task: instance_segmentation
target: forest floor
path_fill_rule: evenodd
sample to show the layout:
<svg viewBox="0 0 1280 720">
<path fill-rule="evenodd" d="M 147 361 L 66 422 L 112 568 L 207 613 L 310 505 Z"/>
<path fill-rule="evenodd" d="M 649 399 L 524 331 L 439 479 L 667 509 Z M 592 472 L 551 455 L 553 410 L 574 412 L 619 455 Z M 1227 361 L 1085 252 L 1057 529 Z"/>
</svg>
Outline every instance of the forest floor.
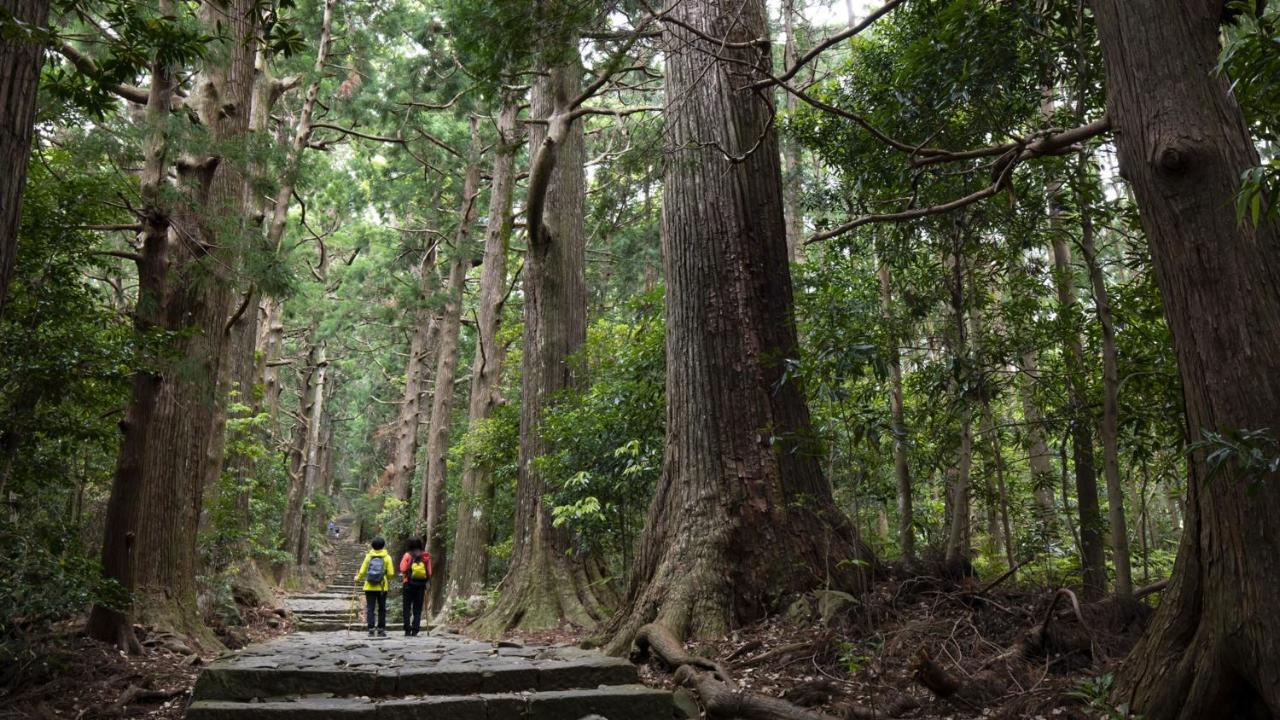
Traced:
<svg viewBox="0 0 1280 720">
<path fill-rule="evenodd" d="M 1039 587 L 959 588 L 934 577 L 879 582 L 862 604 L 840 593 L 816 594 L 797 602 L 787 612 L 714 641 L 685 643 L 688 653 L 720 662 L 744 692 L 784 700 L 835 718 L 859 718 L 872 709 L 888 717 L 939 719 L 982 717 L 1024 720 L 1088 720 L 1113 717 L 1106 701 L 1111 675 L 1142 632 L 1151 611 L 1144 605 L 1107 602 L 1074 606 L 1074 596 Z M 1043 652 L 1027 660 L 1010 660 L 1008 650 L 1025 643 L 1036 626 L 1044 627 Z M 671 673 L 652 660 L 641 672 L 642 681 L 653 687 L 680 690 Z M 556 643 L 586 640 L 588 633 L 566 628 L 556 631 L 519 635 L 520 640 Z M 925 686 L 927 681 L 938 689 L 937 676 L 929 677 L 927 667 L 939 668 L 959 685 L 948 697 Z"/>
<path fill-rule="evenodd" d="M 177 637 L 166 633 L 148 633 L 147 628 L 136 627 L 144 653 L 130 656 L 107 644 L 87 638 L 82 620 L 55 626 L 51 632 L 6 653 L 14 655 L 12 665 L 6 670 L 4 688 L 0 690 L 0 719 L 18 718 L 95 720 L 101 718 L 147 718 L 157 720 L 177 720 L 183 717 L 197 676 L 203 666 L 219 654 L 221 650 L 199 652 Z M 240 609 L 244 624 L 219 633 L 219 640 L 230 649 L 289 632 L 289 622 L 269 607 Z"/>
</svg>

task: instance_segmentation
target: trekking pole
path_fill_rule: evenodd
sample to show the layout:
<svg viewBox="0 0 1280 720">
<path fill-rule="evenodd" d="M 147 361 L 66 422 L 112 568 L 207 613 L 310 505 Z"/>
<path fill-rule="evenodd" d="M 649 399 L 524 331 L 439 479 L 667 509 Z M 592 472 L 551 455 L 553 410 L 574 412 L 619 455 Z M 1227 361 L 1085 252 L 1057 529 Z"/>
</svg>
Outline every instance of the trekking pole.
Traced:
<svg viewBox="0 0 1280 720">
<path fill-rule="evenodd" d="M 353 584 L 353 590 L 352 590 L 349 615 L 349 620 L 346 626 L 346 635 L 349 639 L 350 631 L 350 626 L 355 623 L 357 614 L 357 604 L 358 586 Z"/>
</svg>

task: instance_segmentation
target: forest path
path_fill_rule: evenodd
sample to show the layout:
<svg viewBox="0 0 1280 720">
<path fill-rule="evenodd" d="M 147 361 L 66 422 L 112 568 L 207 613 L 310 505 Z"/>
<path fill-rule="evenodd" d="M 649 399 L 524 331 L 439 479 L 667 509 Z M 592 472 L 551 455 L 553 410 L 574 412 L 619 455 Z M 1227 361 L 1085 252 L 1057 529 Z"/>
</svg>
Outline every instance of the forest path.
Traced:
<svg viewBox="0 0 1280 720">
<path fill-rule="evenodd" d="M 335 521 L 341 533 L 332 546 L 333 566 L 326 586 L 321 591 L 295 595 L 285 599 L 286 606 L 294 616 L 296 629 L 303 632 L 337 630 L 364 631 L 364 598 L 354 579 L 361 565 L 368 547 L 358 541 L 350 518 L 344 517 Z M 398 588 L 393 588 L 388 601 L 388 628 L 396 628 L 400 623 L 400 602 Z"/>
<path fill-rule="evenodd" d="M 668 720 L 674 716 L 671 694 L 641 686 L 636 668 L 627 661 L 568 646 L 527 646 L 510 642 L 493 643 L 469 639 L 439 626 L 418 637 L 405 637 L 388 617 L 389 637 L 369 638 L 364 631 L 362 598 L 353 606 L 353 580 L 366 548 L 352 540 L 351 528 L 340 521 L 343 541 L 335 543 L 336 564 L 330 583 L 324 590 L 287 599 L 297 621 L 294 633 L 228 653 L 200 673 L 186 717 L 190 720 L 377 718 L 381 720 L 576 720 L 593 714 L 611 720 Z M 399 606 L 398 596 L 387 605 Z"/>
</svg>

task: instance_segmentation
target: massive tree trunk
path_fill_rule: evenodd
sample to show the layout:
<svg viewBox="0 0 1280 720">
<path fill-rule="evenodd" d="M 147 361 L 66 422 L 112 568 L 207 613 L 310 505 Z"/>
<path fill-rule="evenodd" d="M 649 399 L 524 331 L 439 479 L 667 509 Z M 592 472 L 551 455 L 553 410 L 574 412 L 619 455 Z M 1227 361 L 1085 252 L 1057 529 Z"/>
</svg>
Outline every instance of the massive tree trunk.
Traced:
<svg viewBox="0 0 1280 720">
<path fill-rule="evenodd" d="M 769 48 L 756 43 L 767 34 L 764 0 L 686 0 L 671 9 L 676 23 L 665 24 L 668 161 L 663 208 L 664 263 L 667 282 L 667 436 L 663 475 L 653 499 L 625 604 L 612 625 L 611 652 L 622 652 L 643 624 L 656 621 L 677 635 L 712 637 L 780 610 L 790 598 L 819 586 L 858 593 L 865 588 L 872 556 L 835 504 L 821 469 L 802 387 L 785 374 L 786 361 L 798 352 L 777 143 L 771 121 L 773 108 L 749 87 L 769 66 Z M 683 26 L 729 41 L 728 47 L 703 39 Z"/>
<path fill-rule="evenodd" d="M 148 317 L 142 323 L 173 332 L 172 359 L 158 373 L 139 372 L 129 407 L 113 491 L 137 508 L 111 513 L 104 540 L 104 564 L 110 577 L 117 577 L 122 557 L 130 566 L 126 588 L 133 590 L 132 620 L 176 629 L 196 637 L 209 638 L 195 604 L 196 534 L 202 506 L 202 483 L 222 458 L 210 456 L 211 440 L 220 401 L 217 390 L 226 353 L 233 273 L 239 265 L 244 213 L 244 168 L 218 157 L 179 159 L 177 165 L 181 197 L 172 211 L 157 197 L 163 190 L 166 152 L 149 146 L 166 142 L 161 130 L 149 141 L 143 183 L 150 186 L 146 238 L 140 266 L 140 299 L 137 312 Z M 257 15 L 250 0 L 204 5 L 201 19 L 210 28 L 221 27 L 220 40 L 211 44 L 192 102 L 215 145 L 241 141 L 248 130 L 253 82 Z M 147 110 L 148 120 L 159 126 L 168 121 L 170 69 L 156 64 Z M 92 634 L 116 642 L 129 634 L 118 626 L 129 619 L 117 613 L 97 612 L 91 620 Z"/>
<path fill-rule="evenodd" d="M 147 130 L 139 191 L 144 208 L 141 259 L 138 263 L 138 298 L 133 315 L 134 330 L 140 335 L 164 328 L 163 306 L 166 300 L 166 270 L 169 260 L 170 206 L 165 185 L 170 153 L 166 130 L 173 97 L 173 78 L 169 67 L 158 59 L 151 66 L 151 83 L 144 115 Z M 129 402 L 121 427 L 123 435 L 110 496 L 107 504 L 102 557 L 103 575 L 129 592 L 134 588 L 138 572 L 134 563 L 140 551 L 136 536 L 143 495 L 147 455 L 156 402 L 163 382 L 162 373 L 138 371 L 132 378 Z M 129 612 L 95 603 L 87 625 L 88 635 L 102 641 L 115 643 L 121 650 L 140 652 Z M 172 11 L 171 2 L 161 5 Z"/>
<path fill-rule="evenodd" d="M 9 281 L 16 256 L 22 194 L 24 190 L 31 147 L 37 98 L 38 83 L 44 47 L 37 37 L 15 38 L 6 33 L 0 40 L 0 178 L 4 179 L 0 192 L 0 315 L 3 314 Z M 46 26 L 49 4 L 48 0 L 5 0 L 2 10 L 31 30 L 42 29 Z"/>
<path fill-rule="evenodd" d="M 1085 597 L 1092 600 L 1100 599 L 1106 592 L 1106 570 L 1102 523 L 1099 505 L 1093 441 L 1092 414 L 1084 379 L 1086 364 L 1082 342 L 1073 325 L 1077 306 L 1070 249 L 1061 233 L 1055 233 L 1051 244 L 1055 267 L 1054 275 L 1060 314 L 1070 323 L 1063 327 L 1063 347 L 1066 358 L 1067 382 L 1071 415 L 1069 419 L 1075 484 L 1078 510 L 1083 588 Z"/>
<path fill-rule="evenodd" d="M 1116 130 L 1121 172 L 1133 187 L 1151 252 L 1182 379 L 1188 432 L 1192 442 L 1210 441 L 1210 435 L 1264 430 L 1274 438 L 1280 425 L 1280 249 L 1280 231 L 1274 223 L 1260 228 L 1240 225 L 1232 208 L 1242 173 L 1260 162 L 1241 113 L 1229 92 L 1227 79 L 1215 74 L 1222 2 L 1170 4 L 1151 0 L 1092 3 L 1104 55 L 1110 118 Z M 1272 718 L 1280 716 L 1280 611 L 1280 476 L 1244 467 L 1242 457 L 1231 458 L 1213 474 L 1205 463 L 1211 448 L 1199 448 L 1190 454 L 1184 534 L 1171 581 L 1152 624 L 1119 673 L 1115 698 L 1147 718 Z"/>
<path fill-rule="evenodd" d="M 893 313 L 893 295 L 891 270 L 882 259 L 878 270 L 882 315 L 891 331 L 887 346 L 890 374 L 890 405 L 892 429 L 894 442 L 893 449 L 896 484 L 899 547 L 903 559 L 911 563 L 915 558 L 912 486 L 907 455 L 907 436 L 903 400 L 902 367 L 899 347 L 900 337 Z"/>
<path fill-rule="evenodd" d="M 479 622 L 484 632 L 497 633 L 511 628 L 544 629 L 566 621 L 590 627 L 604 617 L 604 607 L 575 566 L 584 560 L 575 553 L 567 528 L 552 526 L 546 480 L 536 468 L 535 459 L 555 451 L 540 434 L 541 420 L 559 392 L 575 385 L 579 376 L 570 359 L 586 340 L 585 241 L 585 144 L 582 123 L 574 120 L 572 103 L 581 91 L 581 65 L 575 51 L 569 49 L 572 59 L 540 76 L 534 84 L 531 115 L 548 122 L 530 126 L 531 163 L 527 207 L 530 240 L 524 268 L 524 326 L 519 462 L 513 546 L 510 569 L 501 584 L 501 599 Z"/>
<path fill-rule="evenodd" d="M 518 134 L 517 130 L 518 98 L 509 90 L 504 96 L 497 122 L 498 137 L 496 142 L 479 293 L 476 350 L 473 362 L 469 400 L 469 427 L 474 428 L 489 417 L 501 400 L 499 393 L 506 350 L 505 344 L 498 341 L 497 334 L 506 297 L 508 244 L 512 227 L 511 213 Z M 466 460 L 458 499 L 453 565 L 447 581 L 446 608 L 451 599 L 470 597 L 483 589 L 488 558 L 490 498 L 493 490 L 492 470 L 470 455 Z"/>
<path fill-rule="evenodd" d="M 471 145 L 463 184 L 460 210 L 440 327 L 440 340 L 428 434 L 423 496 L 419 516 L 425 519 L 427 530 L 427 549 L 432 559 L 433 577 L 430 609 L 433 614 L 442 608 L 448 572 L 446 553 L 447 517 L 447 455 L 449 447 L 451 413 L 455 394 L 454 383 L 458 363 L 462 308 L 466 275 L 472 265 L 471 228 L 476 216 L 475 207 L 479 190 L 481 145 L 477 121 L 473 116 L 471 120 Z"/>
</svg>

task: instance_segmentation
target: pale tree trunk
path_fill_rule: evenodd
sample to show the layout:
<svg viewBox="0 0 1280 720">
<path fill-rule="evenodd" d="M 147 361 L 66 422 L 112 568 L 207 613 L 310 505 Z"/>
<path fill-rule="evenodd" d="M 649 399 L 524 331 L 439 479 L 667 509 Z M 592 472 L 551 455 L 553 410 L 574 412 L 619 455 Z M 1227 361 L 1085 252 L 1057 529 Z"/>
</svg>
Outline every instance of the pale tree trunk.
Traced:
<svg viewBox="0 0 1280 720">
<path fill-rule="evenodd" d="M 463 184 L 460 210 L 441 321 L 440 340 L 426 450 L 423 497 L 419 517 L 425 519 L 428 551 L 432 560 L 433 575 L 430 610 L 437 613 L 442 607 L 449 568 L 446 555 L 447 513 L 447 456 L 449 447 L 451 416 L 455 392 L 454 385 L 458 362 L 461 321 L 466 275 L 472 264 L 471 231 L 476 215 L 476 200 L 479 192 L 481 143 L 476 117 L 470 120 L 471 144 Z"/>
<path fill-rule="evenodd" d="M 1222 2 L 1169 4 L 1150 0 L 1092 3 L 1106 70 L 1109 115 L 1115 128 L 1121 172 L 1134 189 L 1177 356 L 1191 442 L 1208 440 L 1207 434 L 1265 430 L 1273 439 L 1280 427 L 1280 237 L 1277 225 L 1241 226 L 1232 207 L 1243 172 L 1259 165 L 1259 157 L 1226 79 L 1216 72 Z M 1280 717 L 1280 612 L 1280 475 L 1241 468 L 1242 457 L 1231 458 L 1214 474 L 1206 465 L 1207 447 L 1189 453 L 1185 527 L 1171 580 L 1149 629 L 1118 673 L 1115 698 L 1147 718 L 1184 719 L 1218 717 L 1257 719 Z"/>
<path fill-rule="evenodd" d="M 320 346 L 315 337 L 314 326 L 306 337 L 305 365 L 297 369 L 298 381 L 298 410 L 292 432 L 292 437 L 288 454 L 288 470 L 289 485 L 281 527 L 281 549 L 296 560 L 297 539 L 303 523 L 304 505 L 307 496 L 306 489 L 307 442 L 310 433 L 310 424 L 315 396 L 315 382 L 320 360 Z M 288 569 L 287 564 L 277 564 L 275 570 L 277 581 L 281 580 Z"/>
<path fill-rule="evenodd" d="M 800 199 L 799 148 L 795 140 L 785 139 L 781 142 L 784 203 L 788 256 L 789 261 L 795 262 L 804 260 L 804 225 Z M 783 54 L 783 66 L 789 69 L 796 61 L 798 54 L 798 46 L 796 38 L 796 0 L 782 0 L 783 27 L 786 38 Z M 797 98 L 793 93 L 783 91 L 784 108 L 789 112 L 794 111 L 797 105 Z"/>
<path fill-rule="evenodd" d="M 972 406 L 962 389 L 958 378 L 953 377 L 950 383 L 960 425 L 959 449 L 948 490 L 948 537 L 944 554 L 945 562 L 950 566 L 969 560 L 971 540 L 971 519 L 970 486 L 972 462 Z M 949 287 L 951 312 L 954 323 L 953 334 L 948 343 L 954 358 L 959 359 L 955 367 L 970 367 L 967 361 L 969 354 L 967 324 L 964 311 L 965 299 L 965 271 L 963 255 L 963 230 L 957 230 L 953 239 L 953 247 L 945 261 L 951 272 Z"/>
<path fill-rule="evenodd" d="M 519 461 L 513 545 L 510 568 L 500 587 L 502 598 L 478 623 L 483 632 L 496 633 L 515 627 L 532 630 L 553 627 L 566 620 L 579 626 L 591 626 L 604 617 L 604 606 L 574 567 L 583 560 L 575 554 L 567 528 L 553 527 L 545 480 L 535 466 L 535 460 L 556 450 L 541 437 L 540 425 L 555 396 L 579 381 L 570 357 L 580 349 L 586 337 L 585 243 L 585 146 L 582 123 L 572 120 L 570 103 L 581 91 L 581 65 L 573 50 L 568 51 L 574 58 L 538 77 L 533 89 L 531 115 L 549 122 L 530 126 L 531 163 L 527 204 L 529 246 L 523 271 L 525 324 L 524 328 Z"/>
<path fill-rule="evenodd" d="M 307 504 L 321 488 L 320 477 L 321 464 L 320 460 L 322 431 L 328 367 L 326 348 L 322 341 L 317 349 L 314 379 L 307 423 L 305 462 L 302 472 L 302 500 L 294 543 L 295 561 L 303 578 L 307 575 L 309 567 L 309 530 L 312 519 Z"/>
<path fill-rule="evenodd" d="M 304 100 L 294 127 L 293 137 L 286 157 L 281 180 L 273 199 L 265 246 L 277 254 L 281 253 L 287 224 L 289 207 L 293 196 L 302 155 L 308 146 L 312 132 L 312 119 L 319 95 L 321 83 L 325 76 L 332 41 L 333 13 L 336 0 L 325 0 L 316 58 Z M 261 305 L 264 317 L 259 341 L 265 360 L 263 375 L 265 401 L 273 427 L 278 427 L 281 387 L 279 369 L 284 337 L 283 304 L 280 299 L 268 297 Z"/>
<path fill-rule="evenodd" d="M 749 88 L 770 65 L 769 47 L 756 44 L 767 32 L 764 0 L 687 0 L 672 6 L 671 16 L 682 24 L 664 24 L 666 52 L 666 146 L 668 157 L 662 213 L 667 326 L 667 436 L 663 473 L 651 505 L 624 607 L 611 624 L 610 652 L 622 652 L 645 623 L 656 622 L 676 636 L 714 637 L 778 611 L 799 594 L 821 587 L 856 593 L 866 589 L 874 557 L 837 506 L 819 465 L 822 449 L 814 446 L 807 403 L 798 381 L 784 378 L 786 361 L 798 352 L 778 151 L 770 103 Z M 687 25 L 728 44 L 705 40 L 683 27 Z"/>
<path fill-rule="evenodd" d="M 504 96 L 497 122 L 498 137 L 496 142 L 479 293 L 476 350 L 473 362 L 468 414 L 469 427 L 474 428 L 489 417 L 501 401 L 500 390 L 506 346 L 496 338 L 506 297 L 508 244 L 512 228 L 511 208 L 515 173 L 515 157 L 518 147 L 517 117 L 519 110 L 519 98 L 509 91 Z M 445 606 L 453 599 L 470 597 L 483 589 L 488 558 L 490 500 L 493 490 L 492 470 L 471 455 L 465 461 L 460 494 L 458 498 L 453 567 L 449 575 Z"/>
<path fill-rule="evenodd" d="M 1003 548 L 1010 569 L 1016 566 L 1016 559 L 1013 534 L 1011 528 L 1009 515 L 1008 496 L 1002 446 L 999 429 L 989 400 L 984 399 L 982 410 L 982 425 L 980 432 L 989 437 L 990 441 L 996 485 L 994 497 L 990 498 L 988 503 L 989 525 L 993 539 L 1003 537 Z"/>
<path fill-rule="evenodd" d="M 124 437 L 113 490 L 138 503 L 138 510 L 126 515 L 134 526 L 107 525 L 103 563 L 132 542 L 133 621 L 171 627 L 197 638 L 210 639 L 195 603 L 196 538 L 202 503 L 202 485 L 212 466 L 221 466 L 220 446 L 209 441 L 219 406 L 218 384 L 226 354 L 233 276 L 240 264 L 239 241 L 234 235 L 244 230 L 244 175 L 234 162 L 216 158 L 182 158 L 176 163 L 182 198 L 169 217 L 181 238 L 165 236 L 167 247 L 144 296 L 160 300 L 156 315 L 161 327 L 175 333 L 173 366 L 155 374 L 139 375 L 138 382 L 152 387 L 133 395 L 127 417 L 145 418 L 139 438 Z M 220 40 L 211 44 L 192 102 L 214 144 L 242 142 L 248 131 L 253 82 L 257 12 L 251 11 L 252 0 L 203 5 L 200 17 L 207 28 L 221 27 Z M 95 636 L 119 641 L 122 632 L 111 625 L 126 619 L 122 616 L 99 614 L 91 622 Z M 166 86 L 160 101 L 149 93 L 148 118 L 166 123 L 172 93 Z M 144 168 L 144 182 L 161 189 L 151 174 L 155 167 Z M 152 78 L 167 86 L 168 67 Z M 145 243 L 141 266 L 153 263 Z M 163 106 L 165 117 L 151 116 Z M 131 407 L 144 402 L 149 408 Z M 148 150 L 148 162 L 156 159 Z"/>
<path fill-rule="evenodd" d="M 1057 296 L 1059 317 L 1069 320 L 1064 324 L 1062 342 L 1070 409 L 1069 423 L 1079 524 L 1080 559 L 1085 599 L 1097 600 L 1106 593 L 1106 566 L 1101 517 L 1098 498 L 1091 413 L 1084 380 L 1087 366 L 1082 343 L 1074 324 L 1078 306 L 1070 251 L 1061 219 L 1061 181 L 1051 179 L 1046 188 L 1049 215 L 1048 219 L 1054 268 L 1053 277 Z M 1052 89 L 1042 88 L 1041 115 L 1048 120 L 1054 111 L 1054 99 Z"/>
<path fill-rule="evenodd" d="M 259 393 L 266 370 L 264 361 L 257 352 L 264 314 L 260 311 L 262 300 L 256 286 L 249 284 L 231 327 L 226 380 L 220 392 L 226 395 L 234 393 L 234 398 L 243 408 L 237 417 L 241 419 L 254 417 L 263 410 L 262 397 Z M 247 454 L 232 452 L 226 459 L 227 469 L 237 484 L 236 517 L 240 537 L 236 562 L 239 566 L 237 580 L 259 586 L 261 579 L 257 564 L 249 554 L 248 535 L 252 522 L 251 502 L 259 468 L 257 461 Z M 258 52 L 257 71 L 250 122 L 250 132 L 262 139 L 269 131 L 270 114 L 274 105 L 293 82 L 272 78 L 266 53 L 260 48 Z M 251 223 L 260 227 L 266 199 L 253 190 L 255 183 L 246 183 L 246 206 L 249 210 Z M 264 429 L 255 431 L 255 435 L 261 442 L 268 443 L 269 433 Z M 249 170 L 255 179 L 262 179 L 263 167 L 259 164 Z M 260 239 L 249 246 L 259 253 L 266 249 Z M 225 417 L 221 432 L 225 433 Z"/>
<path fill-rule="evenodd" d="M 272 428 L 278 431 L 279 427 L 280 398 L 282 390 L 280 375 L 280 368 L 284 360 L 282 356 L 284 347 L 283 305 L 282 300 L 267 297 L 263 299 L 259 306 L 259 317 L 257 349 L 261 353 L 263 360 L 261 376 L 263 387 L 263 401 Z"/>
<path fill-rule="evenodd" d="M 898 345 L 900 336 L 894 319 L 892 281 L 891 271 L 887 263 L 881 260 L 878 274 L 882 314 L 888 327 L 893 329 L 887 346 L 890 374 L 890 405 L 892 429 L 894 440 L 893 448 L 895 472 L 899 546 L 903 559 L 910 562 L 915 560 L 914 523 L 912 487 L 907 454 L 907 432 L 904 412 L 901 357 Z"/>
<path fill-rule="evenodd" d="M 1100 428 L 1103 451 L 1103 467 L 1107 488 L 1112 560 L 1115 569 L 1114 592 L 1118 597 L 1129 598 L 1133 593 L 1130 562 L 1130 551 L 1125 513 L 1124 485 L 1120 475 L 1118 442 L 1119 430 L 1119 380 L 1115 325 L 1111 310 L 1109 294 L 1095 244 L 1091 214 L 1087 205 L 1088 200 L 1082 196 L 1080 211 L 1082 225 L 1079 243 L 1088 269 L 1094 300 L 1094 308 L 1101 328 L 1103 371 L 1103 411 Z"/>
<path fill-rule="evenodd" d="M 417 299 L 420 305 L 414 312 L 414 323 L 405 370 L 405 383 L 392 437 L 390 461 L 383 473 L 383 483 L 391 489 L 392 496 L 407 504 L 411 501 L 413 471 L 415 472 L 424 389 L 431 361 L 435 358 L 439 325 L 433 312 L 426 304 L 438 288 L 438 278 L 435 268 L 437 250 L 434 244 L 429 248 L 417 270 L 420 294 Z"/>
<path fill-rule="evenodd" d="M 4 309 L 10 277 L 16 257 L 22 195 L 24 191 L 33 134 L 39 76 L 44 50 L 43 45 L 33 39 L 11 38 L 6 35 L 0 42 L 0 178 L 4 179 L 0 194 L 0 317 Z M 32 29 L 46 28 L 49 0 L 6 0 L 1 7 L 17 21 Z"/>
<path fill-rule="evenodd" d="M 1052 465 L 1050 452 L 1045 437 L 1043 414 L 1035 398 L 1035 387 L 1040 381 L 1037 356 L 1033 349 L 1025 349 L 1016 359 L 1019 376 L 1018 385 L 1025 426 L 1025 443 L 1028 454 L 1031 484 L 1040 533 L 1047 540 L 1056 534 L 1057 518 L 1054 497 L 1055 474 Z"/>
<path fill-rule="evenodd" d="M 1084 385 L 1085 357 L 1082 342 L 1074 329 L 1067 328 L 1062 341 L 1066 358 L 1067 380 L 1071 416 L 1069 420 L 1079 526 L 1084 597 L 1094 600 L 1101 598 L 1106 592 L 1106 570 L 1102 523 L 1098 499 L 1092 427 L 1092 415 Z M 1055 267 L 1054 275 L 1060 314 L 1068 318 L 1075 318 L 1077 304 L 1070 249 L 1061 233 L 1055 233 L 1052 242 L 1052 250 Z"/>
</svg>

